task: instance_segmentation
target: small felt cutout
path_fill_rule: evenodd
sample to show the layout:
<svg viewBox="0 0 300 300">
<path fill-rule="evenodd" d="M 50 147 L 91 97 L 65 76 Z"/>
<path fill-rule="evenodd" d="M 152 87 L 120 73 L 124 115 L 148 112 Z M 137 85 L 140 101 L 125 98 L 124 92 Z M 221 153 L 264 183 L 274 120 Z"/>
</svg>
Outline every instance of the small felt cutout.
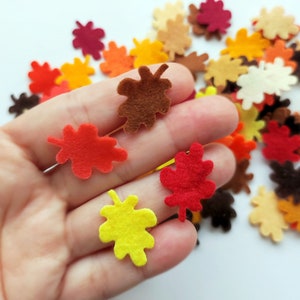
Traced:
<svg viewBox="0 0 300 300">
<path fill-rule="evenodd" d="M 251 202 L 255 208 L 254 208 L 249 217 L 251 224 L 260 226 L 260 233 L 265 237 L 269 237 L 275 242 L 280 242 L 283 237 L 283 230 L 288 229 L 288 224 L 286 223 L 282 214 L 278 208 L 278 199 L 273 191 L 266 191 L 265 187 L 261 186 L 258 191 L 258 195 L 252 198 Z"/>
<path fill-rule="evenodd" d="M 94 25 L 92 21 L 89 21 L 86 25 L 82 25 L 79 21 L 75 21 L 78 28 L 73 30 L 73 32 L 72 32 L 75 37 L 72 42 L 75 49 L 81 49 L 84 56 L 89 55 L 90 55 L 96 60 L 100 60 L 101 56 L 100 52 L 104 49 L 104 45 L 101 41 L 102 38 L 104 38 L 105 34 L 104 30 L 100 28 L 94 28 Z"/>
<path fill-rule="evenodd" d="M 66 93 L 70 91 L 68 82 L 67 81 L 63 81 L 59 84 L 61 85 L 57 85 L 53 86 L 49 93 L 50 94 L 45 95 L 45 94 L 41 97 L 39 102 L 41 103 L 53 98 L 56 96 Z"/>
<path fill-rule="evenodd" d="M 127 54 L 127 51 L 125 46 L 117 47 L 117 45 L 114 41 L 110 41 L 108 45 L 108 49 L 103 51 L 102 53 L 105 60 L 105 62 L 100 63 L 100 70 L 104 73 L 108 74 L 109 77 L 114 77 L 124 73 L 132 69 L 133 69 L 133 67 L 134 57 L 131 56 Z"/>
<path fill-rule="evenodd" d="M 170 105 L 170 99 L 166 96 L 166 92 L 171 86 L 171 82 L 167 79 L 161 78 L 161 76 L 168 67 L 168 65 L 164 64 L 159 67 L 159 68 L 153 75 L 147 66 L 140 67 L 138 71 L 141 78 L 139 81 L 129 78 L 123 79 L 119 84 L 117 90 L 119 94 L 127 96 L 127 100 L 119 106 L 119 111 L 118 109 L 119 116 L 128 118 L 123 128 L 125 132 L 130 133 L 136 132 L 142 124 L 149 128 L 153 126 L 155 122 L 157 113 L 164 114 L 168 112 Z"/>
<path fill-rule="evenodd" d="M 294 17 L 284 15 L 285 11 L 282 7 L 275 7 L 269 12 L 267 12 L 266 8 L 262 8 L 261 12 L 259 17 L 254 20 L 254 29 L 257 31 L 262 31 L 264 37 L 271 40 L 278 38 L 280 38 L 284 40 L 288 40 L 299 32 L 299 27 L 295 23 Z"/>
<path fill-rule="evenodd" d="M 197 99 L 207 96 L 216 95 L 218 94 L 218 91 L 216 87 L 212 86 L 208 86 L 202 90 L 198 91 L 195 96 L 196 100 Z"/>
<path fill-rule="evenodd" d="M 286 161 L 285 163 L 281 164 L 275 161 L 274 161 L 269 164 L 273 171 L 270 175 L 271 180 L 277 184 L 275 191 L 279 198 L 287 198 L 292 196 L 295 204 L 300 204 L 300 168 L 296 169 L 291 161 Z"/>
<path fill-rule="evenodd" d="M 157 222 L 157 218 L 152 210 L 146 208 L 135 210 L 135 207 L 138 202 L 138 197 L 135 195 L 129 195 L 123 203 L 114 190 L 110 190 L 108 193 L 115 205 L 107 205 L 102 208 L 99 215 L 106 217 L 108 219 L 99 228 L 99 237 L 101 241 L 106 243 L 113 241 L 115 242 L 114 249 L 114 253 L 117 258 L 121 260 L 128 254 L 134 264 L 139 267 L 144 266 L 147 262 L 147 257 L 144 249 L 151 249 L 154 247 L 155 241 L 153 237 L 145 228 L 150 228 L 155 226 Z"/>
<path fill-rule="evenodd" d="M 175 160 L 176 168 L 175 170 L 170 167 L 167 167 L 161 170 L 160 175 L 160 179 L 163 186 L 173 192 L 173 194 L 166 197 L 165 202 L 169 207 L 179 206 L 179 210 L 178 217 L 180 221 L 185 221 L 186 217 L 186 210 L 189 209 L 193 211 L 202 211 L 202 206 L 200 200 L 209 198 L 214 194 L 216 187 L 214 182 L 205 178 L 212 172 L 213 166 L 213 162 L 209 160 L 205 161 L 202 160 L 204 150 L 201 144 L 197 143 L 192 143 L 189 153 L 183 152 L 176 153 Z"/>
<path fill-rule="evenodd" d="M 299 135 L 300 133 L 300 117 L 299 113 L 295 113 L 294 115 L 286 115 L 286 119 L 284 121 L 284 125 L 285 125 L 290 129 L 291 135 Z"/>
<path fill-rule="evenodd" d="M 74 175 L 82 179 L 88 179 L 92 174 L 93 167 L 103 173 L 107 173 L 113 170 L 113 161 L 117 161 L 121 162 L 127 159 L 127 153 L 125 149 L 121 148 L 116 148 L 117 140 L 108 136 L 99 137 L 97 127 L 92 124 L 87 123 L 80 125 L 77 131 L 70 125 L 66 125 L 63 130 L 63 138 L 61 139 L 53 137 L 48 137 L 48 142 L 60 147 L 61 148 L 56 157 L 57 163 L 63 164 L 70 160 L 72 164 L 72 170 Z"/>
<path fill-rule="evenodd" d="M 283 212 L 285 221 L 289 224 L 292 225 L 293 229 L 295 229 L 300 232 L 300 204 L 295 204 L 293 198 L 291 196 L 287 198 L 287 199 L 278 201 L 278 207 L 281 212 Z"/>
<path fill-rule="evenodd" d="M 148 39 L 145 39 L 140 42 L 138 40 L 134 39 L 133 41 L 136 47 L 130 50 L 130 55 L 135 57 L 134 62 L 134 68 L 138 68 L 142 66 L 154 64 L 158 63 L 162 63 L 167 62 L 169 58 L 168 54 L 164 52 L 163 48 L 164 46 L 162 42 L 157 40 L 156 40 L 152 42 Z"/>
<path fill-rule="evenodd" d="M 267 122 L 273 118 L 272 116 L 278 108 L 288 108 L 291 102 L 289 99 L 281 99 L 280 96 L 275 96 L 274 99 L 273 103 L 264 105 L 263 109 L 261 110 L 259 114 L 258 119 L 263 119 Z"/>
<path fill-rule="evenodd" d="M 39 100 L 40 98 L 38 95 L 34 94 L 33 94 L 29 96 L 25 93 L 21 93 L 19 97 L 20 98 L 17 98 L 13 95 L 11 95 L 11 98 L 14 103 L 13 105 L 9 107 L 9 113 L 14 114 L 15 114 L 15 118 L 16 117 L 22 114 L 27 110 L 30 109 L 39 104 Z"/>
<path fill-rule="evenodd" d="M 167 20 L 167 29 L 158 31 L 157 35 L 157 39 L 164 44 L 163 50 L 167 52 L 171 61 L 175 59 L 175 54 L 182 55 L 184 54 L 186 49 L 190 47 L 192 41 L 189 35 L 189 25 L 184 23 L 184 18 L 182 15 L 178 15 L 175 20 Z"/>
<path fill-rule="evenodd" d="M 267 126 L 267 132 L 262 135 L 265 146 L 262 150 L 264 157 L 269 160 L 275 160 L 281 163 L 283 163 L 288 160 L 295 162 L 300 160 L 300 156 L 297 152 L 300 148 L 300 135 L 290 135 L 290 129 L 284 125 L 280 126 L 276 121 L 270 121 Z"/>
<path fill-rule="evenodd" d="M 72 90 L 83 86 L 91 84 L 92 82 L 89 76 L 94 74 L 95 73 L 95 69 L 93 67 L 89 66 L 90 57 L 86 55 L 84 62 L 81 61 L 80 58 L 74 58 L 74 62 L 73 64 L 69 63 L 66 63 L 62 65 L 60 69 L 62 73 L 63 74 L 56 78 L 56 84 L 60 85 L 63 81 L 67 81 L 70 89 Z"/>
<path fill-rule="evenodd" d="M 53 87 L 55 86 L 55 79 L 61 74 L 60 70 L 56 68 L 52 69 L 51 69 L 50 65 L 46 62 L 42 65 L 37 62 L 38 61 L 33 61 L 31 64 L 32 69 L 33 70 L 28 73 L 28 77 L 33 81 L 29 84 L 29 88 L 32 93 L 39 94 L 39 93 L 48 95 Z"/>
<path fill-rule="evenodd" d="M 205 218 L 211 217 L 211 225 L 214 227 L 222 227 L 223 231 L 228 232 L 231 228 L 231 220 L 237 216 L 236 212 L 231 205 L 234 203 L 234 199 L 230 193 L 221 189 L 217 189 L 213 196 L 209 199 L 201 201 L 203 208 L 201 212 L 202 217 Z"/>
</svg>

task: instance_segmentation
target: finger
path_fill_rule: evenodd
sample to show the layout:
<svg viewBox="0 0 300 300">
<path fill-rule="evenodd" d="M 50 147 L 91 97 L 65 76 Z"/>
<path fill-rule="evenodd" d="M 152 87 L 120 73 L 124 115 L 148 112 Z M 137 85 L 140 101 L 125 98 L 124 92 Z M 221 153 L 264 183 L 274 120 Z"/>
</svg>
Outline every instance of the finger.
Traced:
<svg viewBox="0 0 300 300">
<path fill-rule="evenodd" d="M 128 159 L 124 162 L 117 164 L 112 172 L 107 174 L 103 174 L 95 171 L 89 180 L 81 180 L 75 177 L 71 172 L 69 164 L 63 165 L 53 174 L 51 179 L 54 189 L 59 195 L 62 198 L 69 203 L 70 207 L 75 207 L 111 188 L 118 186 L 148 172 L 173 157 L 178 151 L 187 150 L 193 142 L 198 141 L 203 144 L 209 143 L 230 133 L 235 129 L 238 118 L 235 106 L 225 98 L 216 96 L 194 101 L 187 101 L 172 107 L 170 112 L 165 116 L 157 121 L 151 130 L 143 130 L 134 135 L 128 135 L 120 132 L 117 136 L 120 145 L 126 149 L 128 153 Z"/>
<path fill-rule="evenodd" d="M 11 137 L 16 144 L 20 145 L 25 152 L 28 158 L 31 160 L 43 171 L 55 163 L 55 155 L 58 150 L 47 143 L 47 136 L 61 136 L 62 129 L 65 125 L 70 124 L 76 127 L 83 123 L 94 123 L 99 129 L 99 134 L 104 135 L 110 132 L 119 126 L 123 121 L 117 114 L 117 108 L 126 98 L 117 93 L 117 87 L 121 79 L 129 77 L 136 79 L 140 79 L 137 70 L 133 70 L 118 77 L 106 80 L 96 83 L 57 97 L 35 107 L 6 125 L 3 128 Z M 175 104 L 186 99 L 192 93 L 194 86 L 194 81 L 188 69 L 179 64 L 169 63 L 169 67 L 162 76 L 162 78 L 168 78 L 172 83 L 172 87 L 167 92 L 172 104 Z M 153 73 L 160 65 L 149 66 Z"/>
<path fill-rule="evenodd" d="M 69 247 L 71 250 L 71 260 L 75 260 L 80 257 L 96 252 L 108 246 L 107 244 L 100 242 L 97 234 L 99 226 L 106 220 L 99 216 L 99 211 L 104 205 L 112 203 L 110 197 L 105 193 L 88 202 L 69 213 L 66 220 L 66 235 Z M 139 201 L 137 208 L 147 207 L 154 211 L 157 217 L 159 223 L 163 222 L 177 211 L 177 208 L 170 208 L 164 204 L 164 198 L 171 192 L 163 187 L 159 178 L 159 172 L 157 172 L 124 185 L 116 189 L 120 199 L 125 200 L 127 196 L 133 194 L 139 196 Z M 214 168 L 209 178 L 215 182 L 217 186 L 221 186 L 231 179 L 235 169 L 235 159 L 231 151 L 221 144 L 210 144 L 205 147 L 204 160 L 212 160 L 214 163 Z"/>
<path fill-rule="evenodd" d="M 143 267 L 135 267 L 128 257 L 121 261 L 114 257 L 112 249 L 105 250 L 79 260 L 70 265 L 64 280 L 60 300 L 73 299 L 107 299 L 128 289 L 148 278 L 152 277 L 165 271 L 171 268 L 180 262 L 194 249 L 197 239 L 197 235 L 193 225 L 189 222 L 180 222 L 176 219 L 162 224 L 152 230 L 151 233 L 155 239 L 155 244 L 154 248 L 146 252 L 148 259 L 147 264 Z"/>
</svg>

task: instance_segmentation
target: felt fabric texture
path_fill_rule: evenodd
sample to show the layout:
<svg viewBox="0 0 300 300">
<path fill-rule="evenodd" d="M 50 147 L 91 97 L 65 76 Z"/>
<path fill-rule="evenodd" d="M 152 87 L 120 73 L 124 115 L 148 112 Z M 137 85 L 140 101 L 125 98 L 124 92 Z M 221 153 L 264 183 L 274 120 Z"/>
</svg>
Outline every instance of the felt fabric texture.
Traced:
<svg viewBox="0 0 300 300">
<path fill-rule="evenodd" d="M 91 55 L 95 60 L 99 60 L 101 57 L 101 51 L 105 48 L 104 43 L 100 40 L 105 37 L 105 31 L 101 28 L 94 28 L 94 23 L 90 20 L 85 26 L 78 21 L 76 21 L 77 28 L 72 31 L 72 33 L 74 36 L 72 43 L 75 49 L 81 49 L 84 56 Z"/>
<path fill-rule="evenodd" d="M 72 164 L 72 170 L 75 176 L 82 179 L 88 179 L 92 175 L 92 171 L 94 168 L 103 173 L 111 172 L 113 168 L 112 161 L 117 161 L 121 162 L 127 160 L 127 153 L 125 149 L 121 148 L 116 148 L 117 140 L 108 136 L 98 137 L 98 129 L 93 124 L 85 123 L 80 125 L 77 131 L 70 125 L 66 125 L 63 130 L 63 138 L 61 139 L 49 136 L 47 141 L 61 148 L 56 157 L 57 163 L 63 164 L 70 160 Z"/>
<path fill-rule="evenodd" d="M 294 200 L 292 196 L 291 196 L 286 199 L 285 199 L 278 201 L 278 207 L 279 209 L 283 214 L 285 221 L 292 226 L 292 228 L 298 230 L 296 231 L 300 231 L 300 203 L 295 204 Z"/>
<path fill-rule="evenodd" d="M 26 110 L 30 109 L 39 104 L 39 99 L 41 98 L 37 95 L 36 94 L 28 95 L 24 92 L 25 93 L 21 93 L 19 97 L 17 98 L 13 95 L 11 95 L 11 100 L 13 101 L 13 105 L 10 106 L 8 110 L 10 114 L 14 114 L 15 116 L 16 117 L 20 115 L 26 111 Z"/>
<path fill-rule="evenodd" d="M 213 168 L 213 162 L 209 160 L 203 161 L 202 159 L 204 150 L 202 145 L 195 142 L 190 147 L 189 153 L 184 152 L 180 152 L 175 155 L 175 160 L 176 168 L 175 170 L 170 167 L 163 168 L 160 173 L 160 180 L 163 186 L 173 192 L 172 194 L 166 197 L 165 200 L 166 205 L 172 207 L 179 206 L 178 219 L 183 222 L 186 218 L 186 210 L 189 209 L 193 211 L 201 211 L 202 209 L 201 200 L 209 198 L 214 194 L 216 187 L 215 183 L 212 181 L 207 179 L 207 177 L 211 172 Z"/>
<path fill-rule="evenodd" d="M 118 112 L 119 116 L 127 118 L 127 120 L 123 127 L 125 132 L 130 133 L 135 133 L 139 129 L 141 125 L 145 125 L 147 128 L 151 128 L 155 122 L 157 113 L 164 114 L 168 112 L 170 105 L 170 99 L 166 96 L 166 92 L 171 86 L 171 82 L 167 79 L 161 78 L 162 74 L 169 66 L 163 63 L 153 75 L 147 66 L 140 67 L 138 71 L 141 79 L 139 80 L 128 78 L 123 79 L 118 85 L 117 90 L 119 94 L 127 96 L 126 101 L 119 106 Z"/>
<path fill-rule="evenodd" d="M 66 93 L 70 91 L 68 82 L 67 81 L 63 81 L 59 84 L 61 85 L 56 85 L 52 87 L 48 95 L 44 94 L 43 95 L 40 99 L 40 103 L 44 102 L 56 96 Z"/>
<path fill-rule="evenodd" d="M 147 257 L 144 249 L 150 249 L 154 247 L 155 242 L 154 237 L 145 229 L 153 227 L 157 224 L 157 219 L 153 211 L 147 208 L 140 209 L 136 210 L 135 207 L 138 202 L 138 197 L 135 195 L 129 195 L 122 203 L 114 189 L 107 192 L 112 199 L 114 204 L 104 206 L 99 214 L 107 219 L 99 228 L 99 237 L 101 241 L 106 243 L 109 242 L 114 241 L 114 253 L 117 258 L 121 260 L 127 255 L 129 255 L 134 265 L 139 267 L 144 266 L 147 262 Z"/>
</svg>

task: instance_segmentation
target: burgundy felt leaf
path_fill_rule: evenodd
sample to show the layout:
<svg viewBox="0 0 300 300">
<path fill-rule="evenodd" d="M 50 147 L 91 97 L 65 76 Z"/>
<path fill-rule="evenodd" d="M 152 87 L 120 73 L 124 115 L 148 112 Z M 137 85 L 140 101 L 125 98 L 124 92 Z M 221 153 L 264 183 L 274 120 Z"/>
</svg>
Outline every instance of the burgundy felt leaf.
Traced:
<svg viewBox="0 0 300 300">
<path fill-rule="evenodd" d="M 202 145 L 198 143 L 192 143 L 189 153 L 183 152 L 176 153 L 175 160 L 176 168 L 175 170 L 170 167 L 165 167 L 160 174 L 160 178 L 162 185 L 174 193 L 165 198 L 165 202 L 169 207 L 179 206 L 179 210 L 178 217 L 180 221 L 184 221 L 186 218 L 186 210 L 189 209 L 193 211 L 201 211 L 202 207 L 200 200 L 209 198 L 214 194 L 216 187 L 214 182 L 205 178 L 211 173 L 213 166 L 213 162 L 209 160 L 205 161 L 202 160 L 204 151 Z"/>
<path fill-rule="evenodd" d="M 63 139 L 59 139 L 54 137 L 48 137 L 48 142 L 49 142 L 62 148 L 61 149 L 56 156 L 56 159 L 59 164 L 63 164 L 69 160 L 72 162 L 72 169 L 74 174 L 81 179 L 87 179 L 91 176 L 93 167 L 97 169 L 101 172 L 106 173 L 112 171 L 113 167 L 112 161 L 124 161 L 127 157 L 127 153 L 125 149 L 121 148 L 116 148 L 117 140 L 108 136 L 98 137 L 98 128 L 91 124 L 87 123 L 85 124 L 81 124 L 77 131 L 70 125 L 66 125 L 63 130 Z"/>
</svg>

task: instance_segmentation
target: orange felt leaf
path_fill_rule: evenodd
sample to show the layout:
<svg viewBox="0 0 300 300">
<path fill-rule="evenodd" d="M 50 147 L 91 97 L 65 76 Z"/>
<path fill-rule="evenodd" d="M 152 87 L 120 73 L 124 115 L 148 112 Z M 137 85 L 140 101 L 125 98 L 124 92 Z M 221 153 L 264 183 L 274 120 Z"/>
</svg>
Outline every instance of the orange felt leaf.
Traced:
<svg viewBox="0 0 300 300">
<path fill-rule="evenodd" d="M 294 225 L 294 228 L 298 231 L 300 231 L 300 204 L 295 204 L 293 198 L 293 196 L 291 196 L 286 199 L 287 200 L 282 200 L 278 201 L 278 207 L 280 211 L 284 213 L 284 220 L 288 223 Z"/>
</svg>

